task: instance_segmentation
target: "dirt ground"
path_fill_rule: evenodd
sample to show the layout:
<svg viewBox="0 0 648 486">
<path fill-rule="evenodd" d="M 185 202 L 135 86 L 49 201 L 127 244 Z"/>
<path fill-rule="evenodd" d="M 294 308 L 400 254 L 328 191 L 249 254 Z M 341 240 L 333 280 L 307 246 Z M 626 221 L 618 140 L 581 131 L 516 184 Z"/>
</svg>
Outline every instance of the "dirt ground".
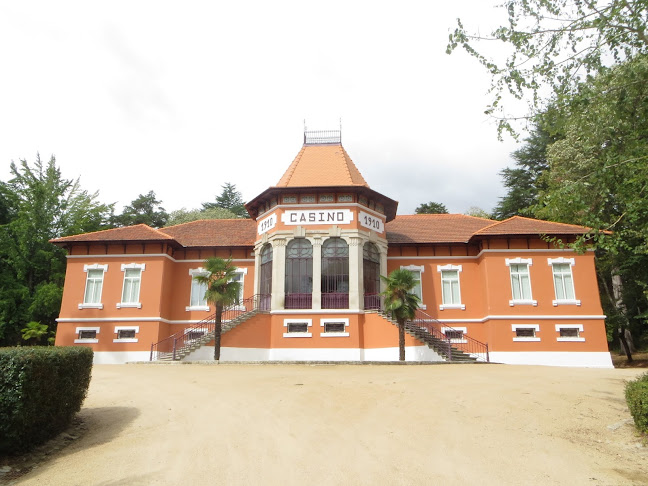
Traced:
<svg viewBox="0 0 648 486">
<path fill-rule="evenodd" d="M 53 448 L 39 452 L 34 470 L 18 479 L 4 478 L 4 484 L 37 485 L 332 485 L 384 485 L 524 484 L 615 485 L 648 484 L 648 447 L 634 430 L 623 396 L 624 382 L 646 371 L 639 369 L 604 370 L 494 365 L 364 366 L 342 365 L 95 365 L 89 394 L 75 427 Z"/>
</svg>

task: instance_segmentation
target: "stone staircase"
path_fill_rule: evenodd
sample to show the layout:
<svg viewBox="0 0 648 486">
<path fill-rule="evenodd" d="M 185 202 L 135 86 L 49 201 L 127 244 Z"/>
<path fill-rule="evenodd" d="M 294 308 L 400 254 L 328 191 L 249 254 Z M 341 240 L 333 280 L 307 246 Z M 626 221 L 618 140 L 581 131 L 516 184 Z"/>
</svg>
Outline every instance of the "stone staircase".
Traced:
<svg viewBox="0 0 648 486">
<path fill-rule="evenodd" d="M 195 339 L 187 340 L 180 348 L 176 349 L 175 358 L 176 361 L 180 361 L 194 351 L 214 340 L 215 335 L 215 331 L 210 331 Z M 257 309 L 255 309 L 243 314 L 232 320 L 222 323 L 221 335 L 222 335 L 234 328 L 250 319 L 261 312 Z M 158 358 L 159 361 L 173 361 L 173 354 Z"/>
<path fill-rule="evenodd" d="M 478 359 L 452 345 L 448 340 L 433 335 L 428 328 L 417 325 L 416 321 L 408 321 L 405 325 L 405 332 L 427 345 L 431 349 L 447 361 L 462 363 L 473 363 L 478 361 Z M 388 313 L 380 310 L 379 314 L 388 321 L 398 327 L 397 321 L 391 318 Z"/>
</svg>

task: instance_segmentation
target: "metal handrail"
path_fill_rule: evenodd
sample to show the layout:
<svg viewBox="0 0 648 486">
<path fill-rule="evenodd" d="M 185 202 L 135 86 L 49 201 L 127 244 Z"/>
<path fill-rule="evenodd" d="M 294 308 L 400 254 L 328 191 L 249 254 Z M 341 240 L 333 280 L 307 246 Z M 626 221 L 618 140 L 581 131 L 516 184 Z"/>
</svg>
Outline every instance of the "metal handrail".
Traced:
<svg viewBox="0 0 648 486">
<path fill-rule="evenodd" d="M 490 362 L 488 344 L 477 340 L 473 338 L 460 331 L 440 322 L 421 310 L 417 309 L 413 320 L 407 322 L 426 331 L 432 336 L 445 344 L 445 350 L 449 361 L 452 361 L 452 355 L 453 349 L 458 350 L 469 355 L 479 361 Z M 448 331 L 453 332 L 461 332 L 462 336 L 461 340 L 449 338 L 445 335 Z M 445 328 L 446 333 L 442 331 L 441 327 Z"/>
<path fill-rule="evenodd" d="M 186 327 L 170 336 L 157 342 L 151 344 L 150 361 L 163 359 L 171 357 L 172 360 L 177 360 L 179 356 L 184 354 L 192 345 L 201 340 L 208 338 L 213 339 L 215 331 L 215 313 L 197 323 Z M 243 317 L 253 312 L 267 312 L 263 305 L 267 300 L 267 296 L 260 294 L 256 294 L 240 302 L 227 307 L 223 310 L 221 322 L 225 325 Z M 230 329 L 224 327 L 223 332 Z"/>
</svg>

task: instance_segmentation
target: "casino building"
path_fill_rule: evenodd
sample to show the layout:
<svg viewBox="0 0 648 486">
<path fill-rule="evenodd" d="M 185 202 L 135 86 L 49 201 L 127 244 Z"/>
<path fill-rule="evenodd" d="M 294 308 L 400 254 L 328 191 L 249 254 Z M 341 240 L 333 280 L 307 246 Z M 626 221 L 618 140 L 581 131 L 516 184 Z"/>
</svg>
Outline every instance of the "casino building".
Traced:
<svg viewBox="0 0 648 486">
<path fill-rule="evenodd" d="M 192 277 L 205 273 L 204 260 L 212 256 L 234 259 L 241 290 L 237 303 L 225 311 L 221 359 L 232 361 L 297 360 L 314 361 L 390 361 L 398 359 L 398 327 L 381 311 L 381 276 L 401 267 L 414 273 L 422 308 L 407 326 L 406 359 L 412 361 L 477 361 L 565 366 L 612 367 L 597 286 L 593 252 L 578 254 L 561 245 L 571 242 L 587 228 L 518 217 L 499 222 L 460 214 L 396 215 L 398 202 L 371 189 L 341 144 L 339 132 L 305 132 L 304 145 L 276 185 L 272 186 L 245 205 L 252 219 L 199 221 L 158 229 L 140 225 L 59 238 L 51 242 L 68 250 L 67 273 L 55 344 L 93 347 L 97 364 L 150 360 L 213 360 L 213 309 L 205 300 L 205 288 Z"/>
</svg>

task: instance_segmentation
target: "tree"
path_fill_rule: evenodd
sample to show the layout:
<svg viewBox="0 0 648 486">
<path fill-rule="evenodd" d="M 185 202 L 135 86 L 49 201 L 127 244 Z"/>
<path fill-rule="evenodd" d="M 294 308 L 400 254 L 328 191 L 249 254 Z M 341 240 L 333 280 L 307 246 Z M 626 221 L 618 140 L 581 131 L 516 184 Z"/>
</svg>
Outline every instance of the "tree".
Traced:
<svg viewBox="0 0 648 486">
<path fill-rule="evenodd" d="M 199 220 L 218 219 L 234 219 L 238 217 L 229 210 L 218 207 L 207 209 L 195 209 L 189 210 L 182 208 L 178 210 L 172 211 L 167 222 L 167 227 Z"/>
<path fill-rule="evenodd" d="M 464 214 L 475 217 L 477 217 L 485 219 L 491 219 L 492 217 L 493 216 L 486 211 L 479 207 L 476 206 L 472 206 L 468 208 Z"/>
<path fill-rule="evenodd" d="M 549 131 L 538 121 L 525 140 L 524 146 L 512 153 L 512 157 L 515 161 L 516 168 L 505 168 L 500 173 L 507 191 L 506 195 L 502 197 L 493 211 L 493 218 L 501 220 L 518 215 L 530 215 L 532 207 L 538 203 L 539 192 L 544 189 L 546 185 L 541 177 L 548 168 L 546 152 L 549 145 L 559 137 L 555 135 L 550 135 Z"/>
<path fill-rule="evenodd" d="M 215 306 L 215 334 L 214 338 L 215 342 L 214 359 L 219 361 L 220 355 L 222 324 L 222 316 L 224 308 L 235 303 L 239 293 L 239 283 L 233 280 L 236 273 L 236 268 L 233 264 L 231 259 L 226 260 L 216 257 L 211 257 L 205 261 L 204 268 L 209 273 L 193 277 L 195 280 L 206 285 L 206 291 L 205 296 L 207 301 Z"/>
<path fill-rule="evenodd" d="M 416 310 L 419 306 L 420 300 L 412 291 L 416 284 L 413 274 L 409 271 L 404 269 L 399 269 L 391 272 L 388 277 L 380 276 L 386 286 L 385 291 L 381 294 L 384 296 L 385 308 L 398 323 L 399 333 L 399 361 L 405 361 L 405 322 L 414 318 Z"/>
<path fill-rule="evenodd" d="M 424 203 L 418 206 L 415 210 L 416 214 L 448 214 L 448 210 L 444 204 L 435 202 L 430 202 L 428 203 Z"/>
<path fill-rule="evenodd" d="M 510 123 L 513 116 L 504 110 L 504 98 L 508 96 L 526 100 L 531 110 L 535 112 L 540 111 L 545 107 L 543 93 L 547 86 L 556 97 L 568 97 L 577 91 L 580 82 L 606 67 L 623 62 L 637 55 L 648 52 L 648 2 L 644 0 L 581 0 L 574 2 L 567 0 L 507 0 L 502 6 L 507 12 L 508 22 L 484 37 L 468 32 L 460 19 L 454 32 L 450 34 L 447 52 L 452 53 L 459 45 L 479 61 L 492 75 L 491 91 L 493 98 L 485 112 L 498 117 L 498 132 L 500 136 L 503 130 L 515 133 Z M 476 45 L 481 41 L 499 41 L 510 51 L 502 63 L 492 59 L 488 53 L 477 50 Z"/>
<path fill-rule="evenodd" d="M 222 185 L 222 191 L 220 195 L 216 197 L 216 203 L 203 203 L 203 209 L 221 208 L 230 211 L 240 218 L 248 218 L 249 216 L 243 202 L 241 193 L 236 188 L 234 184 L 226 183 Z"/>
<path fill-rule="evenodd" d="M 132 201 L 130 205 L 125 206 L 121 215 L 115 217 L 115 224 L 119 226 L 129 226 L 139 224 L 145 224 L 154 228 L 159 228 L 166 225 L 169 215 L 161 205 L 162 202 L 156 198 L 154 191 L 150 191 L 144 195 L 140 194 L 136 199 Z"/>
<path fill-rule="evenodd" d="M 53 155 L 46 164 L 37 155 L 35 163 L 30 164 L 25 160 L 10 165 L 11 180 L 0 183 L 0 199 L 4 208 L 4 220 L 0 220 L 0 346 L 21 343 L 21 331 L 29 321 L 36 321 L 54 331 L 59 311 L 66 265 L 65 251 L 53 245 L 48 240 L 57 237 L 108 228 L 113 206 L 97 202 L 97 193 L 91 194 L 81 188 L 79 180 L 64 179 Z"/>
</svg>

